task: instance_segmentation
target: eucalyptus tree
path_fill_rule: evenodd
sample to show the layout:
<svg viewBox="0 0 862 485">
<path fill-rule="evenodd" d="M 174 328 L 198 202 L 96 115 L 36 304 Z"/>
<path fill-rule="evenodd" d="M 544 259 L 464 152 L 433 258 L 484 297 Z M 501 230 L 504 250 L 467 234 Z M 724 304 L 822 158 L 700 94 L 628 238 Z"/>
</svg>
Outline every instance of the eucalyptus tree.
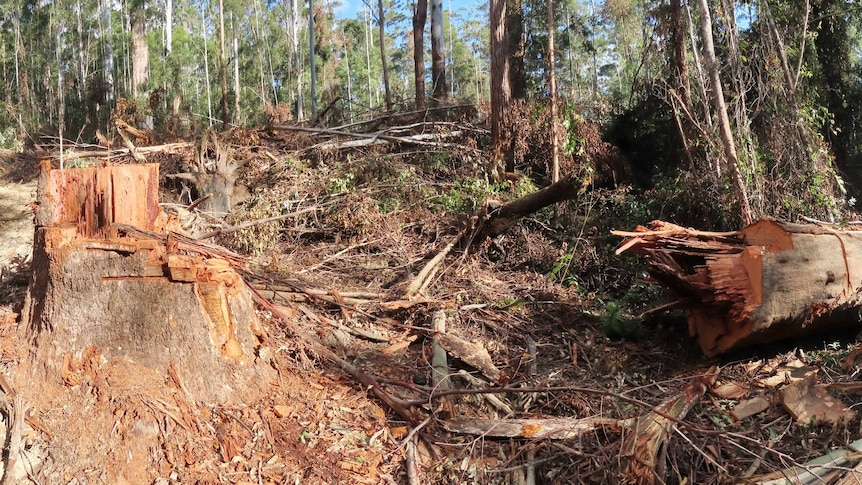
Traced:
<svg viewBox="0 0 862 485">
<path fill-rule="evenodd" d="M 443 4 L 442 0 L 431 0 L 431 34 L 432 68 L 433 102 L 436 104 L 446 100 L 448 96 L 448 91 L 446 75 L 446 51 L 443 20 Z"/>
</svg>

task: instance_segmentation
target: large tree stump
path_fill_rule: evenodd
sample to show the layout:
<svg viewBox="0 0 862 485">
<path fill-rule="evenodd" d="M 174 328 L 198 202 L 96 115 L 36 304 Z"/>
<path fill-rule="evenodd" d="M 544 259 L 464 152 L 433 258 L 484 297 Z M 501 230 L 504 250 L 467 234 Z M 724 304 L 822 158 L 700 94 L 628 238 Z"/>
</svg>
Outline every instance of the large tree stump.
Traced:
<svg viewBox="0 0 862 485">
<path fill-rule="evenodd" d="M 715 355 L 737 347 L 778 340 L 859 323 L 862 304 L 862 231 L 847 231 L 820 224 L 797 224 L 765 218 L 736 232 L 728 233 L 701 232 L 654 220 L 652 230 L 642 228 L 636 232 L 613 232 L 628 238 L 617 252 L 629 249 L 648 255 L 649 270 L 653 277 L 676 293 L 678 306 L 684 308 L 691 335 L 696 335 L 706 355 Z"/>
<path fill-rule="evenodd" d="M 166 371 L 173 366 L 193 398 L 203 401 L 234 402 L 270 379 L 263 378 L 269 366 L 258 364 L 257 359 L 265 335 L 254 309 L 250 291 L 228 261 L 213 254 L 218 250 L 198 251 L 193 243 L 178 244 L 178 237 L 166 231 L 167 218 L 158 208 L 158 165 L 148 164 L 62 170 L 52 170 L 45 164 L 40 178 L 32 276 L 22 315 L 22 330 L 31 343 L 32 366 L 74 385 L 71 369 L 87 355 L 101 354 L 102 359 Z M 136 231 L 120 231 L 133 225 Z"/>
</svg>

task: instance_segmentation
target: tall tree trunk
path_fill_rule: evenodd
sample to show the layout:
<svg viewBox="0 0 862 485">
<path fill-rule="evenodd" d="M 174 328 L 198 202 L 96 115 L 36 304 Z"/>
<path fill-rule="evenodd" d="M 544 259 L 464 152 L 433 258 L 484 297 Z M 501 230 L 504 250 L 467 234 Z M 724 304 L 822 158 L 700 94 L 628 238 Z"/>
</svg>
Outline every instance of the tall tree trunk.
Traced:
<svg viewBox="0 0 862 485">
<path fill-rule="evenodd" d="M 240 75 L 239 64 L 238 43 L 237 32 L 234 23 L 234 17 L 232 13 L 231 19 L 233 38 L 233 52 L 234 74 L 234 118 L 238 120 L 240 119 L 240 104 L 241 98 Z"/>
<path fill-rule="evenodd" d="M 671 32 L 671 41 L 673 48 L 673 63 L 671 87 L 679 91 L 680 97 L 688 112 L 693 113 L 693 108 L 691 98 L 691 89 L 689 80 L 686 43 L 685 26 L 681 10 L 681 0 L 670 0 Z"/>
<path fill-rule="evenodd" d="M 689 146 L 689 141 L 692 135 L 692 121 L 690 117 L 694 112 L 691 95 L 691 89 L 688 70 L 685 24 L 682 14 L 681 0 L 670 0 L 670 15 L 671 31 L 670 40 L 673 50 L 671 78 L 670 87 L 679 93 L 679 101 L 682 106 L 682 111 L 689 116 L 680 116 L 676 99 L 671 99 L 677 124 L 678 131 L 684 150 L 684 154 L 690 168 L 695 169 L 694 159 Z"/>
<path fill-rule="evenodd" d="M 102 31 L 100 36 L 103 40 L 103 79 L 106 102 L 110 105 L 115 98 L 114 87 L 114 51 L 112 37 L 111 10 L 111 2 L 108 0 L 102 0 L 101 5 L 101 14 L 100 27 Z"/>
<path fill-rule="evenodd" d="M 132 92 L 134 97 L 145 96 L 148 90 L 149 74 L 149 54 L 147 42 L 146 27 L 146 17 L 145 4 L 144 0 L 137 0 L 132 3 L 130 13 L 132 56 Z"/>
<path fill-rule="evenodd" d="M 555 53 L 554 37 L 555 27 L 553 5 L 553 0 L 547 0 L 547 23 L 548 43 L 547 47 L 549 96 L 551 117 L 551 131 L 550 135 L 551 139 L 552 161 L 552 183 L 558 182 L 560 178 L 560 169 L 558 143 L 558 118 L 556 96 Z"/>
<path fill-rule="evenodd" d="M 507 0 L 490 0 L 490 21 L 489 25 L 490 37 L 489 45 L 490 55 L 490 94 L 491 110 L 490 121 L 492 144 L 491 166 L 488 171 L 490 175 L 498 180 L 503 180 L 505 168 L 508 164 L 505 155 L 508 144 L 506 125 L 506 117 L 511 106 L 512 98 L 510 82 L 508 41 L 506 25 Z"/>
<path fill-rule="evenodd" d="M 714 96 L 713 101 L 718 115 L 720 132 L 724 148 L 726 161 L 729 175 L 733 184 L 740 209 L 742 220 L 746 225 L 753 221 L 745 184 L 739 169 L 739 164 L 732 132 L 725 102 L 715 55 L 712 32 L 712 21 L 707 0 L 698 0 L 699 4 L 702 23 L 702 31 L 704 58 Z"/>
<path fill-rule="evenodd" d="M 412 20 L 413 24 L 413 51 L 414 65 L 415 99 L 416 109 L 420 110 L 425 109 L 426 105 L 425 83 L 426 71 L 424 57 L 424 29 L 426 24 L 428 7 L 427 0 L 417 0 Z"/>
<path fill-rule="evenodd" d="M 165 56 L 167 57 L 172 51 L 172 35 L 173 13 L 173 0 L 165 0 Z"/>
<path fill-rule="evenodd" d="M 78 98 L 83 99 L 87 90 L 87 65 L 84 58 L 85 54 L 83 38 L 84 37 L 83 24 L 83 18 L 82 5 L 80 0 L 76 0 L 77 22 L 77 31 L 79 71 L 79 82 L 77 83 Z"/>
<path fill-rule="evenodd" d="M 525 54 L 525 38 L 523 5 L 522 0 L 507 0 L 505 19 L 505 24 L 507 40 L 507 54 L 510 58 L 508 72 L 511 96 L 515 100 L 526 100 L 526 79 L 524 58 Z"/>
<path fill-rule="evenodd" d="M 389 77 L 389 73 L 385 48 L 385 18 L 383 4 L 383 0 L 378 0 L 377 4 L 378 12 L 378 23 L 381 61 L 383 73 L 384 92 L 386 109 L 390 112 L 393 107 L 390 90 Z"/>
<path fill-rule="evenodd" d="M 311 119 L 315 121 L 317 117 L 316 92 L 316 63 L 315 40 L 315 30 L 314 13 L 313 0 L 308 0 L 309 4 L 309 40 L 310 48 L 309 52 L 310 62 L 310 87 L 311 109 Z"/>
<path fill-rule="evenodd" d="M 291 10 L 292 40 L 294 60 L 293 69 L 296 81 L 296 118 L 298 122 L 304 121 L 303 99 L 302 86 L 302 72 L 301 53 L 299 47 L 299 15 L 298 0 L 291 0 Z"/>
<path fill-rule="evenodd" d="M 372 81 L 372 77 L 370 59 L 370 51 L 371 35 L 369 29 L 371 13 L 370 9 L 362 11 L 366 13 L 364 36 L 365 46 L 366 62 L 367 84 L 368 106 L 369 110 L 374 105 L 373 98 Z"/>
<path fill-rule="evenodd" d="M 219 26 L 220 48 L 220 66 L 221 88 L 222 96 L 221 100 L 222 118 L 222 129 L 228 129 L 230 122 L 230 115 L 228 105 L 228 91 L 227 68 L 227 63 L 225 39 L 224 16 L 223 0 L 219 0 Z"/>
<path fill-rule="evenodd" d="M 210 76 L 208 57 L 208 53 L 206 29 L 206 23 L 205 12 L 202 8 L 201 15 L 202 13 L 202 27 L 201 34 L 203 43 L 204 51 L 205 82 L 206 88 L 207 105 L 208 115 L 208 123 L 211 128 L 213 124 L 213 117 L 212 100 Z"/>
<path fill-rule="evenodd" d="M 28 78 L 26 63 L 21 63 L 21 60 L 24 55 L 24 45 L 20 29 L 20 4 L 16 1 L 16 14 L 13 18 L 15 37 L 15 63 L 16 87 L 18 106 L 18 120 L 19 128 L 22 133 L 26 131 L 23 119 L 23 113 L 25 109 L 30 103 L 29 99 Z"/>
<path fill-rule="evenodd" d="M 55 38 L 55 57 L 57 73 L 57 106 L 58 118 L 57 123 L 59 135 L 59 150 L 60 156 L 59 161 L 61 169 L 65 168 L 64 159 L 64 140 L 65 118 L 65 92 L 63 86 L 63 71 L 61 58 L 61 54 L 63 50 L 62 39 L 62 33 L 64 29 L 62 18 L 58 14 L 58 12 L 54 12 L 56 25 L 55 26 L 56 31 Z M 54 9 L 59 8 L 55 2 Z"/>
<path fill-rule="evenodd" d="M 695 27 L 692 18 L 691 10 L 689 6 L 689 2 L 686 2 L 685 7 L 688 19 L 688 30 L 691 44 L 693 47 L 692 51 L 693 63 L 696 69 L 697 73 L 696 79 L 701 101 L 701 107 L 704 113 L 704 118 L 708 127 L 712 129 L 713 123 L 709 103 L 709 97 L 707 92 L 705 76 L 703 72 L 703 66 L 700 60 L 696 46 L 697 42 L 695 38 Z"/>
<path fill-rule="evenodd" d="M 448 89 L 446 75 L 446 51 L 443 28 L 443 11 L 442 0 L 431 0 L 431 36 L 432 64 L 433 104 L 437 104 L 448 99 Z"/>
</svg>

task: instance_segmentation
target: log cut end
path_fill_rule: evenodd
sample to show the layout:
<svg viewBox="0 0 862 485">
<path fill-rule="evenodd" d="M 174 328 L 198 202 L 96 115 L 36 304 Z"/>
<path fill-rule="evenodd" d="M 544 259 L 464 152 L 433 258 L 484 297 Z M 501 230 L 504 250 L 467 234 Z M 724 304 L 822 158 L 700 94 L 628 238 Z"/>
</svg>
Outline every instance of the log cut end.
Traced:
<svg viewBox="0 0 862 485">
<path fill-rule="evenodd" d="M 172 367 L 183 379 L 183 384 L 197 401 L 230 402 L 263 391 L 270 367 L 259 361 L 266 334 L 256 315 L 250 292 L 229 261 L 207 251 L 196 251 L 192 244 L 177 244 L 172 235 L 164 235 L 164 218 L 158 207 L 158 167 L 154 165 L 130 165 L 93 169 L 43 170 L 33 256 L 33 273 L 22 316 L 22 330 L 32 344 L 32 369 L 47 378 L 60 377 L 67 383 L 68 364 L 96 352 L 102 361 L 138 365 L 167 373 Z M 135 235 L 121 233 L 117 227 L 135 226 Z"/>
<path fill-rule="evenodd" d="M 841 230 L 817 225 L 793 224 L 769 218 L 765 218 L 735 233 L 707 233 L 660 223 L 651 230 L 643 229 L 635 233 L 616 233 L 628 237 L 621 247 L 644 253 L 650 257 L 650 271 L 656 279 L 674 291 L 685 309 L 690 331 L 707 355 L 715 355 L 737 347 L 808 334 L 823 329 L 858 323 L 858 317 L 848 318 L 862 303 L 862 278 L 853 276 L 854 272 L 862 273 L 862 232 Z"/>
</svg>

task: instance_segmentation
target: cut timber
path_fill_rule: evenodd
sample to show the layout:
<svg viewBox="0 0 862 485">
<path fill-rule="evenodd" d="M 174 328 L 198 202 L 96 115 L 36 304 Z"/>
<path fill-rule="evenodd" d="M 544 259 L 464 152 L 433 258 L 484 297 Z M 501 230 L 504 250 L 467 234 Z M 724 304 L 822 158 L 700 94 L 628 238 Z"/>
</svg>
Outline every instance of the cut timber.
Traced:
<svg viewBox="0 0 862 485">
<path fill-rule="evenodd" d="M 102 363 L 145 367 L 166 373 L 174 364 L 194 399 L 211 402 L 233 402 L 263 388 L 268 366 L 257 363 L 265 335 L 253 306 L 252 294 L 233 267 L 239 259 L 221 247 L 222 258 L 213 245 L 197 247 L 177 234 L 166 233 L 167 217 L 158 209 L 158 166 L 153 164 L 129 165 L 51 171 L 50 164 L 43 165 L 39 188 L 32 277 L 22 314 L 21 330 L 32 344 L 30 361 L 35 372 L 48 379 L 73 384 L 79 381 L 68 373 L 88 355 L 100 354 Z"/>
<path fill-rule="evenodd" d="M 654 278 L 674 291 L 679 298 L 678 306 L 684 307 L 691 335 L 696 335 L 704 352 L 711 356 L 737 347 L 787 338 L 858 323 L 862 297 L 862 231 L 846 231 L 823 225 L 787 223 L 767 217 L 736 232 L 728 233 L 701 232 L 658 221 L 652 222 L 652 230 L 641 228 L 634 232 L 613 231 L 617 235 L 626 237 L 617 253 L 629 250 L 648 255 L 650 272 Z"/>
</svg>

